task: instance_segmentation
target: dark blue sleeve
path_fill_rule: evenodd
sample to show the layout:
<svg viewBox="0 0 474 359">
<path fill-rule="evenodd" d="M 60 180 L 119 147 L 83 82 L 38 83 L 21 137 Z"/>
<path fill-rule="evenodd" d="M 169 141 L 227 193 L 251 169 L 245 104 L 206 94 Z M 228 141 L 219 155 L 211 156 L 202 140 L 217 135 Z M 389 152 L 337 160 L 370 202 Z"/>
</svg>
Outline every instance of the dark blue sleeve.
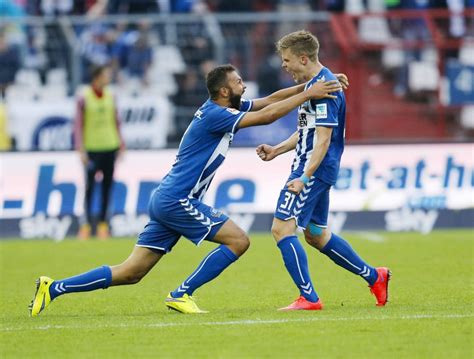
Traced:
<svg viewBox="0 0 474 359">
<path fill-rule="evenodd" d="M 240 111 L 244 112 L 248 112 L 251 111 L 253 105 L 253 101 L 252 100 L 242 99 L 241 102 Z"/>
</svg>

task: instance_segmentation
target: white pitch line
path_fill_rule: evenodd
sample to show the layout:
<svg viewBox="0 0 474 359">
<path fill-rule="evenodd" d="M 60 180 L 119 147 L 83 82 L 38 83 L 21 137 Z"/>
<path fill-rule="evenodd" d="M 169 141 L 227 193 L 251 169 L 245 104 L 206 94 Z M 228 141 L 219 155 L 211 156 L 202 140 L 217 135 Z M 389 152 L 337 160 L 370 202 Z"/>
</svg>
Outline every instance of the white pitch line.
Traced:
<svg viewBox="0 0 474 359">
<path fill-rule="evenodd" d="M 8 332 L 34 330 L 74 329 L 89 329 L 112 328 L 159 328 L 170 327 L 201 326 L 203 325 L 214 326 L 254 325 L 279 324 L 289 323 L 308 322 L 326 322 L 349 321 L 382 320 L 407 320 L 430 319 L 450 319 L 473 318 L 474 314 L 458 314 L 452 313 L 450 314 L 438 315 L 422 314 L 395 316 L 382 316 L 378 317 L 374 316 L 356 317 L 340 317 L 336 318 L 326 317 L 295 318 L 268 320 L 250 320 L 228 321 L 205 322 L 179 323 L 164 323 L 136 324 L 124 323 L 99 325 L 95 324 L 87 325 L 46 325 L 34 327 L 10 327 L 0 328 L 0 332 Z"/>
</svg>

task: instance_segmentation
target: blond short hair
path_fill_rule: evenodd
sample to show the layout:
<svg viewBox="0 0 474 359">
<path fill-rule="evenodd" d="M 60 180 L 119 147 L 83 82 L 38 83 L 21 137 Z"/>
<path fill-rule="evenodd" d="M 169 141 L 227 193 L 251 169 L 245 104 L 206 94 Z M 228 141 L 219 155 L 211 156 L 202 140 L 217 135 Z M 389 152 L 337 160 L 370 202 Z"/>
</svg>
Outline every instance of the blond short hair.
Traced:
<svg viewBox="0 0 474 359">
<path fill-rule="evenodd" d="M 286 35 L 279 40 L 276 44 L 276 50 L 280 53 L 284 50 L 289 49 L 295 55 L 299 56 L 306 55 L 310 60 L 314 62 L 318 60 L 319 46 L 319 42 L 316 36 L 305 30 L 301 30 Z"/>
</svg>

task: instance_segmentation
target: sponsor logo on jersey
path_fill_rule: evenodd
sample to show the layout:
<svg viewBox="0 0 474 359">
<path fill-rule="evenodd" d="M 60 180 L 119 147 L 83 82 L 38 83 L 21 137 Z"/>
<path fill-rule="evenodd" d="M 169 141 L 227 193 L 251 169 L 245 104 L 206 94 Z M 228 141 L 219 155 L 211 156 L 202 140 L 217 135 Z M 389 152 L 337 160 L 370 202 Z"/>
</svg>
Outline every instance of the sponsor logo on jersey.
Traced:
<svg viewBox="0 0 474 359">
<path fill-rule="evenodd" d="M 305 113 L 301 113 L 299 114 L 298 123 L 299 127 L 306 127 L 308 123 L 307 118 Z"/>
<path fill-rule="evenodd" d="M 327 118 L 327 104 L 317 104 L 316 107 L 316 119 L 323 119 Z"/>
<path fill-rule="evenodd" d="M 240 111 L 236 109 L 231 108 L 227 108 L 227 111 L 234 115 L 240 114 L 239 113 Z"/>
</svg>

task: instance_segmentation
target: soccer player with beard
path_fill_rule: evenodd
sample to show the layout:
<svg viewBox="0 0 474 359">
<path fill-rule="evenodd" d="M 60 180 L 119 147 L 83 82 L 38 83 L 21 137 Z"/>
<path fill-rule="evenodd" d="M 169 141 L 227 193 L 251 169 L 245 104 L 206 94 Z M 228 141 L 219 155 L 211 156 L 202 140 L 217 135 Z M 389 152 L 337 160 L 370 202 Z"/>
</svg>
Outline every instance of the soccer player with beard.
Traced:
<svg viewBox="0 0 474 359">
<path fill-rule="evenodd" d="M 267 97 L 251 101 L 240 99 L 246 88 L 236 69 L 231 65 L 223 65 L 215 68 L 207 75 L 206 82 L 210 97 L 196 112 L 192 121 L 182 138 L 174 164 L 159 186 L 152 193 L 149 204 L 150 220 L 140 235 L 131 255 L 121 264 L 113 266 L 102 266 L 80 275 L 56 281 L 44 275 L 37 280 L 36 292 L 30 306 L 30 316 L 36 316 L 60 295 L 106 288 L 113 286 L 138 283 L 177 242 L 182 235 L 198 246 L 204 239 L 220 244 L 206 256 L 193 273 L 168 295 L 165 303 L 169 308 L 184 313 L 202 313 L 192 298 L 193 291 L 216 277 L 246 251 L 250 243 L 246 233 L 224 214 L 205 204 L 202 200 L 217 170 L 224 160 L 235 133 L 241 128 L 272 123 L 306 101 L 315 98 L 335 98 L 330 94 L 341 89 L 338 81 L 321 82 L 304 91 L 304 84 L 277 91 Z"/>
<path fill-rule="evenodd" d="M 290 138 L 275 146 L 264 144 L 257 147 L 256 152 L 262 160 L 269 161 L 281 154 L 295 149 L 295 156 L 291 169 L 291 173 L 279 197 L 272 227 L 272 233 L 282 254 L 285 265 L 301 295 L 292 304 L 280 310 L 322 310 L 322 303 L 313 286 L 309 273 L 306 254 L 296 235 L 297 227 L 303 229 L 306 241 L 327 256 L 338 265 L 364 279 L 375 296 L 377 306 L 384 306 L 388 298 L 388 282 L 390 278 L 390 271 L 384 267 L 374 268 L 360 258 L 347 241 L 330 231 L 327 225 L 329 206 L 329 191 L 336 182 L 344 146 L 345 122 L 345 97 L 342 89 L 336 93 L 336 98 L 311 99 L 299 105 L 297 130 Z M 305 84 L 306 90 L 324 81 L 335 80 L 336 76 L 318 61 L 319 43 L 316 37 L 307 31 L 298 31 L 287 35 L 278 41 L 277 48 L 282 60 L 282 67 L 293 76 L 296 83 Z"/>
</svg>

